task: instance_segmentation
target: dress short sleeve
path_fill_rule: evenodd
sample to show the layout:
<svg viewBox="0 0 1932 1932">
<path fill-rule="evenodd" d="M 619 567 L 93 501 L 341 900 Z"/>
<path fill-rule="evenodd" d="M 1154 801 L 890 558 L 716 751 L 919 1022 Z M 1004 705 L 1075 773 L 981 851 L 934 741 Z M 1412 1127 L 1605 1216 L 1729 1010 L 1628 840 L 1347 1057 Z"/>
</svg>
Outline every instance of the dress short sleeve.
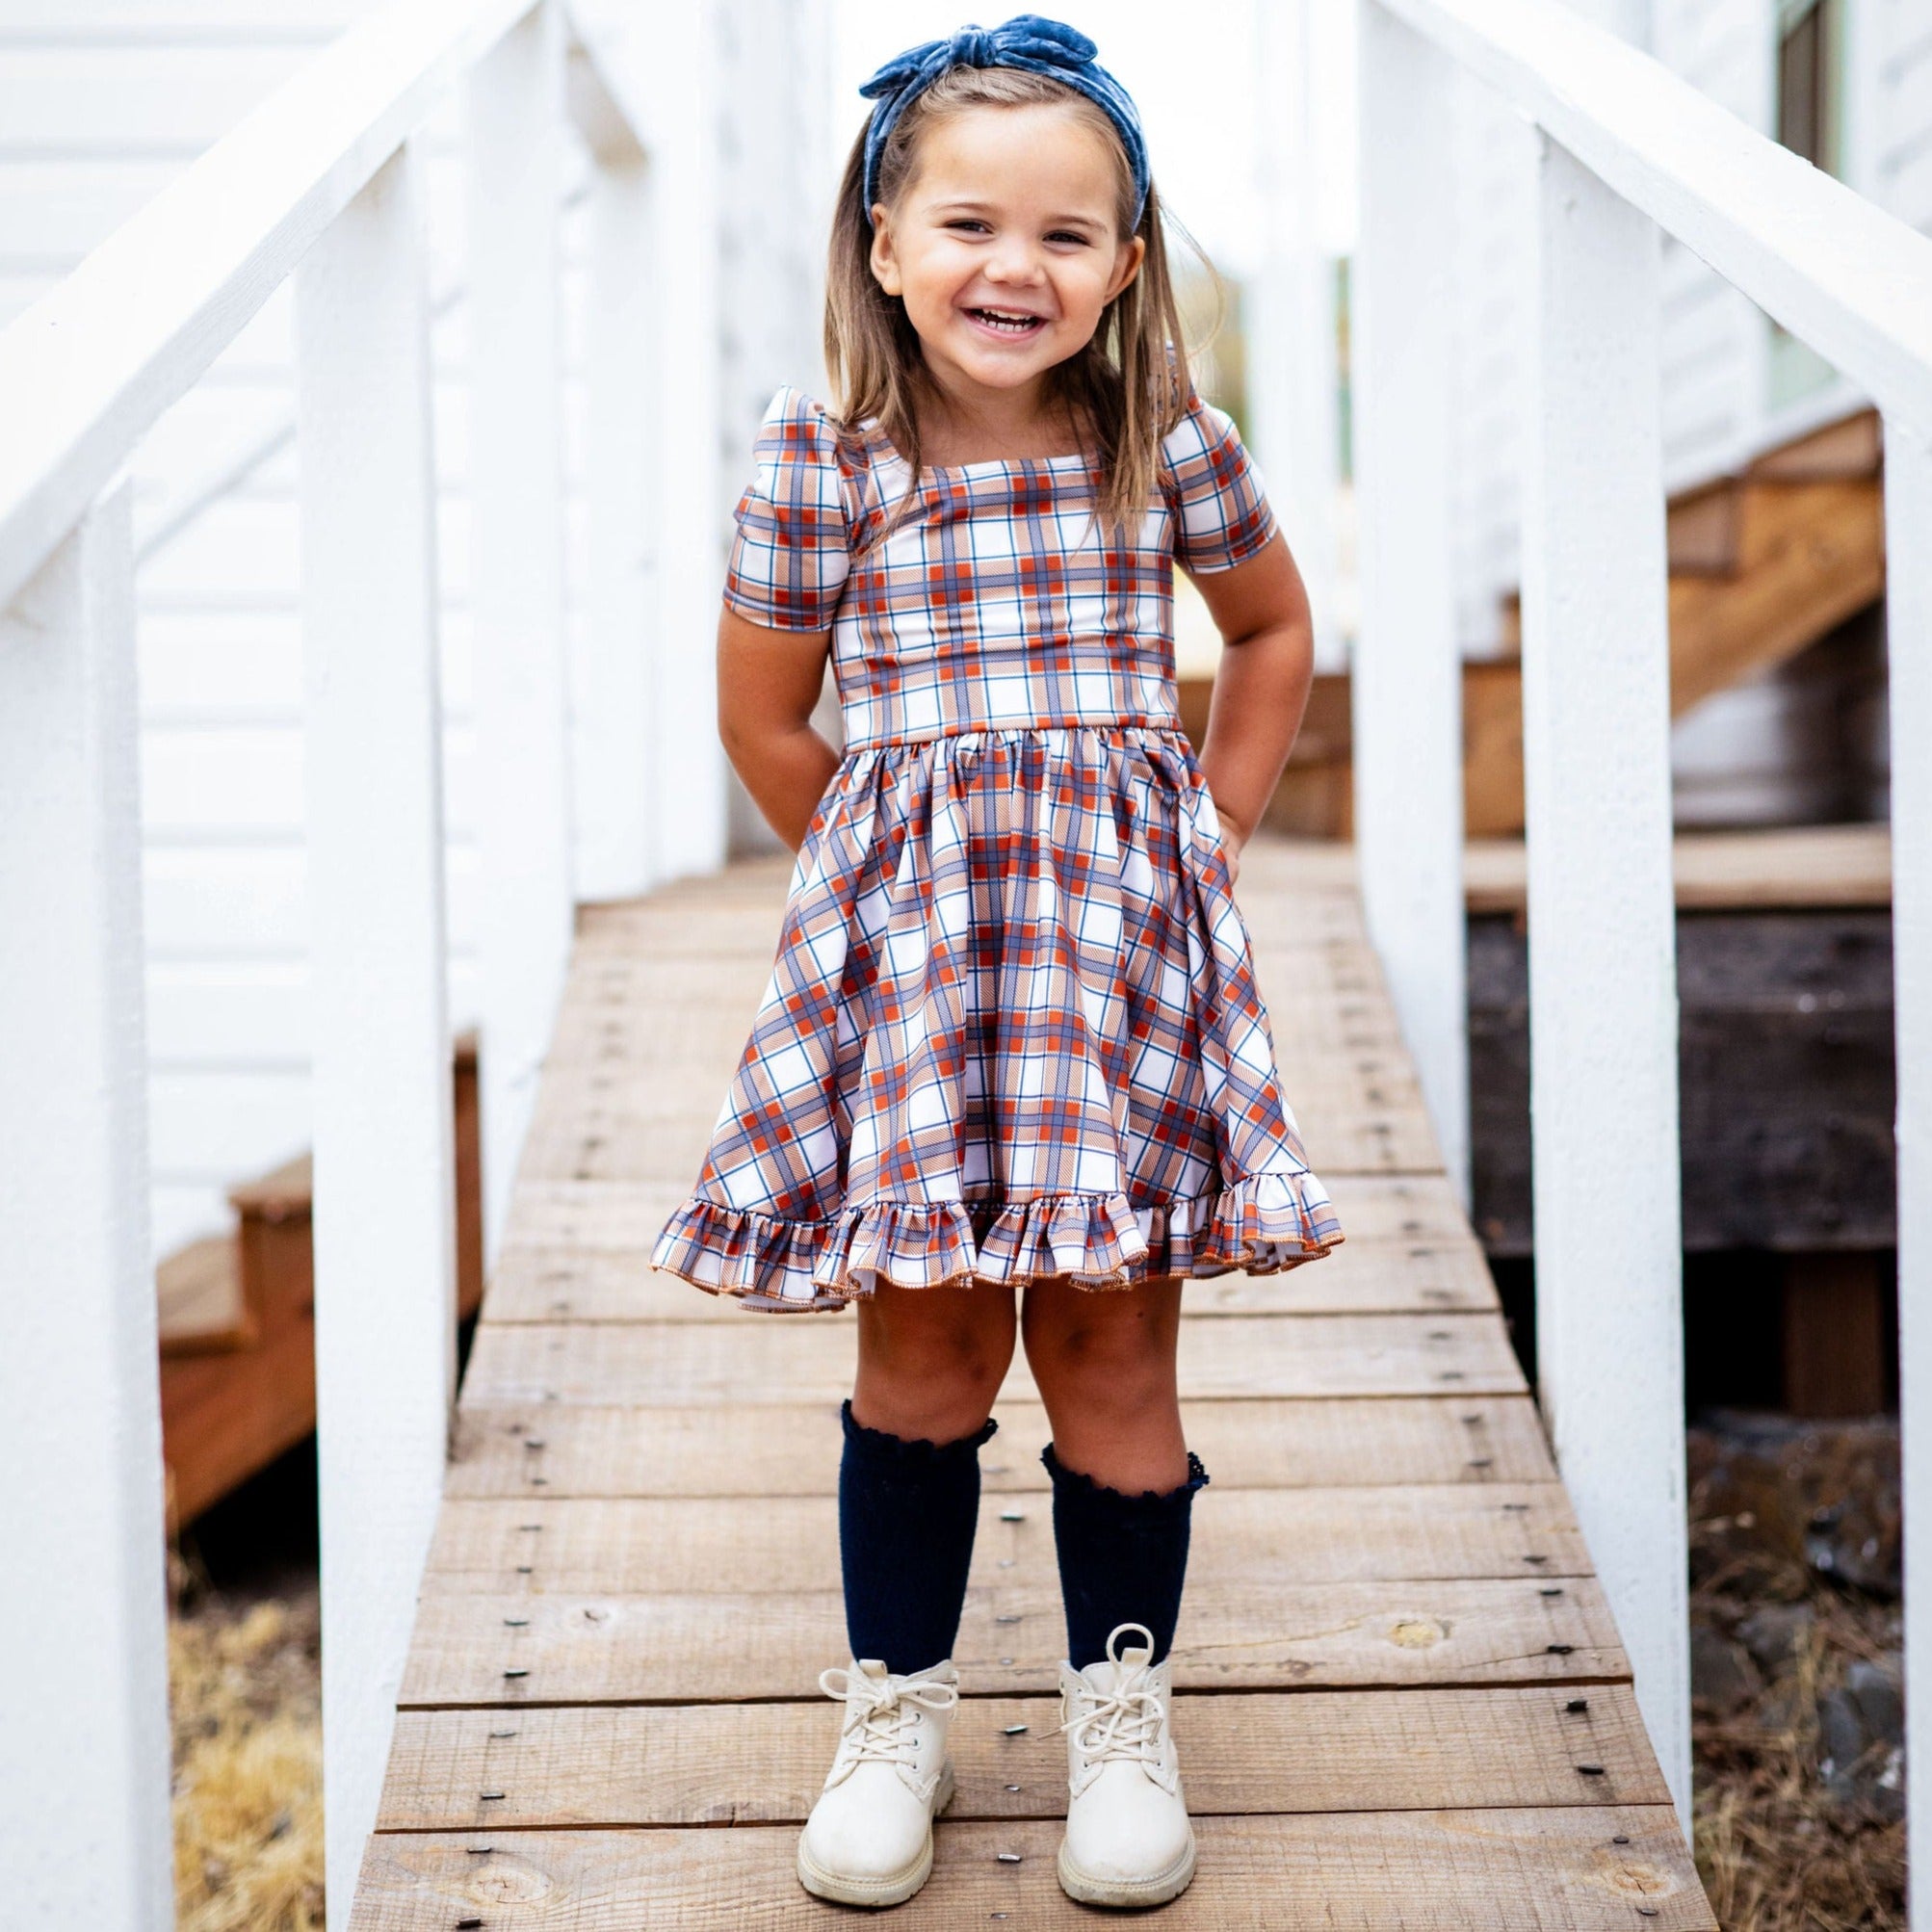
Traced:
<svg viewBox="0 0 1932 1932">
<path fill-rule="evenodd" d="M 771 628 L 808 632 L 822 630 L 832 623 L 849 568 L 849 541 L 836 430 L 822 405 L 788 385 L 776 393 L 763 419 L 754 448 L 755 473 L 735 509 L 736 533 L 727 568 L 724 602 L 750 621 Z"/>
<path fill-rule="evenodd" d="M 1184 418 L 1162 442 L 1163 482 L 1174 521 L 1174 558 L 1191 572 L 1208 573 L 1228 569 L 1262 550 L 1278 528 L 1260 474 L 1229 416 L 1192 392 Z"/>
</svg>

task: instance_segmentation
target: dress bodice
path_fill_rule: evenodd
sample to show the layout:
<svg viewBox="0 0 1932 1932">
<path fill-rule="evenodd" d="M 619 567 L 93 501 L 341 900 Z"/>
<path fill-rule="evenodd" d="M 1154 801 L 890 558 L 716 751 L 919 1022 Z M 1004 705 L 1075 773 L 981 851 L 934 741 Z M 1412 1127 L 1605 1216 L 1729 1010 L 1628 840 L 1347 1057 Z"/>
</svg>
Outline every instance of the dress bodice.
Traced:
<svg viewBox="0 0 1932 1932">
<path fill-rule="evenodd" d="M 917 502 L 903 511 L 910 468 L 875 422 L 842 429 L 820 403 L 788 386 L 774 396 L 757 437 L 754 477 L 739 502 L 725 600 L 744 617 L 772 628 L 812 632 L 829 627 L 848 751 L 979 730 L 1130 725 L 1178 730 L 1173 635 L 1173 562 L 1198 573 L 1228 569 L 1264 548 L 1277 528 L 1259 474 L 1227 415 L 1191 393 L 1186 413 L 1162 445 L 1159 485 L 1126 542 L 1098 520 L 1099 471 L 1084 454 L 925 468 Z"/>
</svg>

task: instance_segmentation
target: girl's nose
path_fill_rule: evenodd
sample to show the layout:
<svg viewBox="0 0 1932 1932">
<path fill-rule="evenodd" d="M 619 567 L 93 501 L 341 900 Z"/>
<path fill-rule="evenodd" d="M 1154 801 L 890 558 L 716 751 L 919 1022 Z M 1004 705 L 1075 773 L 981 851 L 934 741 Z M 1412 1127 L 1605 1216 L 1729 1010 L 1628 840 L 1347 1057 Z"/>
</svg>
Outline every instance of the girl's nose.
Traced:
<svg viewBox="0 0 1932 1932">
<path fill-rule="evenodd" d="M 1031 246 L 1017 242 L 1011 242 L 993 251 L 986 263 L 985 273 L 989 280 L 1011 285 L 1024 285 L 1036 282 L 1043 272 L 1037 252 Z"/>
</svg>

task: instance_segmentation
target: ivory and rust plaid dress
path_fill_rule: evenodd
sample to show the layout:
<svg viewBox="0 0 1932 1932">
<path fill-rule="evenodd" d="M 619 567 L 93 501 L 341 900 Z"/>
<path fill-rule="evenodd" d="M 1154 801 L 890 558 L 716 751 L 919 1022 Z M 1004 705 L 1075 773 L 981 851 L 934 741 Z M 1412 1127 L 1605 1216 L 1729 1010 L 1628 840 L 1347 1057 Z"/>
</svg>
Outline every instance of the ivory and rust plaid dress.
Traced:
<svg viewBox="0 0 1932 1932">
<path fill-rule="evenodd" d="M 1129 1286 L 1155 1275 L 1274 1271 L 1326 1253 L 1342 1233 L 1285 1101 L 1211 796 L 1176 711 L 1171 569 L 1225 570 L 1262 549 L 1276 529 L 1260 479 L 1228 417 L 1196 397 L 1163 445 L 1160 489 L 1131 545 L 1105 539 L 1092 521 L 1096 473 L 1083 455 L 927 468 L 918 506 L 880 539 L 908 484 L 907 465 L 875 424 L 844 432 L 820 404 L 788 386 L 774 397 L 756 443 L 756 477 L 740 500 L 725 601 L 756 624 L 807 633 L 830 626 L 846 748 L 796 857 L 776 960 L 693 1190 L 657 1238 L 654 1265 L 768 1310 L 834 1309 L 877 1284 L 1013 1283 L 1058 1273 L 1090 1290 Z"/>
</svg>

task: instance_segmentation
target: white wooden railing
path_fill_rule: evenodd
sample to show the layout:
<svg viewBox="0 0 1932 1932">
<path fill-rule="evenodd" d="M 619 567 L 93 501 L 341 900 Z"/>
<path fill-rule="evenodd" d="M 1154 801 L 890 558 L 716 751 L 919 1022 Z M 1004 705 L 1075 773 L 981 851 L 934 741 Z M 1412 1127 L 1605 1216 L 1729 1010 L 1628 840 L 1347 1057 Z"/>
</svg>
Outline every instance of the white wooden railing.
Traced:
<svg viewBox="0 0 1932 1932">
<path fill-rule="evenodd" d="M 1744 125 L 1644 55 L 1550 0 L 1361 0 L 1361 228 L 1354 340 L 1363 616 L 1354 685 L 1357 825 L 1365 903 L 1452 1169 L 1468 1159 L 1460 719 L 1449 567 L 1448 289 L 1452 266 L 1450 94 L 1459 71 L 1497 90 L 1539 129 L 1533 297 L 1521 348 L 1531 377 L 1526 446 L 1523 609 L 1538 1376 L 1546 1425 L 1633 1666 L 1637 1698 L 1686 1831 L 1690 1813 L 1686 1543 L 1664 505 L 1658 414 L 1658 232 L 1671 233 L 1875 398 L 1884 415 L 1894 875 L 1900 1362 L 1904 1469 L 1910 1822 L 1914 1846 L 1932 1847 L 1932 244 Z M 1932 1853 L 1913 1861 L 1914 1918 L 1932 1924 Z"/>
<path fill-rule="evenodd" d="M 475 689 L 483 782 L 483 1093 L 487 1219 L 498 1227 L 560 991 L 574 912 L 566 739 L 557 148 L 572 123 L 590 153 L 587 621 L 593 691 L 578 692 L 607 892 L 720 860 L 725 803 L 705 652 L 673 645 L 708 635 L 718 545 L 699 9 L 652 10 L 647 26 L 627 9 L 546 0 L 412 0 L 376 9 L 0 337 L 0 1266 L 7 1328 L 0 1353 L 1 1557 L 0 1868 L 21 1924 L 154 1929 L 173 1922 L 154 1274 L 148 1241 L 133 547 L 124 467 L 139 441 L 286 278 L 295 279 L 303 586 L 328 1891 L 343 1920 L 375 1809 L 417 1586 L 443 1476 L 453 1378 L 454 1256 L 431 370 L 422 184 L 425 118 L 454 85 L 465 94 Z M 659 263 L 676 282 L 648 332 L 640 326 Z"/>
</svg>

